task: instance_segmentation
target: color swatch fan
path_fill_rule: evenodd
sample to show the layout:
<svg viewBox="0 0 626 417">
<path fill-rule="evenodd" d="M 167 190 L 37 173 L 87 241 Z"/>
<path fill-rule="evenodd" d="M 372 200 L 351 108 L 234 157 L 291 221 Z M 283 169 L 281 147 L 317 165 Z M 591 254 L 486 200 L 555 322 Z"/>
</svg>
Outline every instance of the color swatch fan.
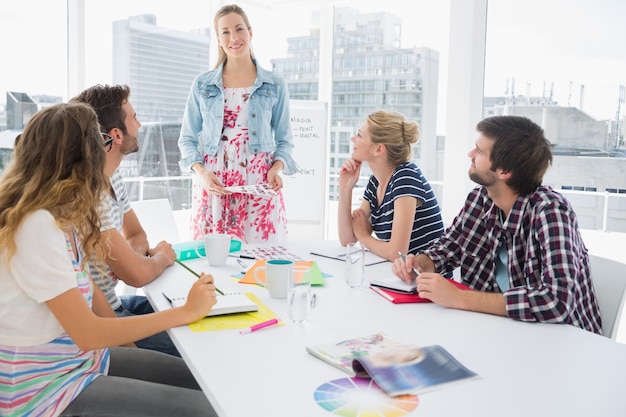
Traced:
<svg viewBox="0 0 626 417">
<path fill-rule="evenodd" d="M 314 394 L 314 398 L 318 405 L 331 413 L 344 417 L 401 417 L 417 408 L 419 401 L 418 397 L 414 395 L 403 395 L 395 397 L 390 397 L 383 391 L 370 378 L 343 378 L 328 382 L 318 387 Z"/>
</svg>

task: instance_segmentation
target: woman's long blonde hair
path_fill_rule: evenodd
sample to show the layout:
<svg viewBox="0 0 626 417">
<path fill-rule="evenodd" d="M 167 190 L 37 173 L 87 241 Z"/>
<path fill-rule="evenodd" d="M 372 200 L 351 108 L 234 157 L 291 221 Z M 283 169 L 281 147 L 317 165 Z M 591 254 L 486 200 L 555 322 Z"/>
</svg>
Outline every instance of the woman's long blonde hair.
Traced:
<svg viewBox="0 0 626 417">
<path fill-rule="evenodd" d="M 231 13 L 235 13 L 241 16 L 247 29 L 250 30 L 251 26 L 248 18 L 244 10 L 239 6 L 234 4 L 223 6 L 218 10 L 214 18 L 214 29 L 218 38 L 219 38 L 219 33 L 218 22 L 222 17 Z M 221 67 L 220 66 L 227 61 L 227 56 L 222 47 L 217 42 L 218 54 L 218 59 L 215 68 Z M 250 54 L 250 58 L 254 60 L 254 56 L 251 45 L 249 45 Z"/>
<path fill-rule="evenodd" d="M 109 183 L 104 171 L 105 155 L 102 136 L 95 111 L 88 105 L 80 103 L 54 105 L 37 112 L 28 123 L 16 144 L 11 161 L 0 181 L 0 249 L 7 263 L 17 250 L 14 239 L 16 232 L 26 217 L 40 209 L 47 210 L 52 214 L 60 228 L 67 229 L 68 225 L 73 225 L 82 241 L 81 248 L 85 256 L 82 262 L 104 260 L 104 248 L 99 244 L 100 234 L 99 204 Z"/>
</svg>

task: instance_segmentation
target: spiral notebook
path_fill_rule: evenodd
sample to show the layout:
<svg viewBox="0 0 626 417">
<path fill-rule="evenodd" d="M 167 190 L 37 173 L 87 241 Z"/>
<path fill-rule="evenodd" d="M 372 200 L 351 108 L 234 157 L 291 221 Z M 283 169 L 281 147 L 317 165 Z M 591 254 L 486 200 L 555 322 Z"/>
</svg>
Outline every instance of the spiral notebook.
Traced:
<svg viewBox="0 0 626 417">
<path fill-rule="evenodd" d="M 257 304 L 246 295 L 239 292 L 226 292 L 222 295 L 218 294 L 216 303 L 206 317 L 237 313 L 251 312 L 258 311 L 259 308 Z M 176 295 L 163 293 L 163 295 L 168 301 L 172 307 L 179 307 L 185 304 L 186 300 L 186 295 Z"/>
</svg>

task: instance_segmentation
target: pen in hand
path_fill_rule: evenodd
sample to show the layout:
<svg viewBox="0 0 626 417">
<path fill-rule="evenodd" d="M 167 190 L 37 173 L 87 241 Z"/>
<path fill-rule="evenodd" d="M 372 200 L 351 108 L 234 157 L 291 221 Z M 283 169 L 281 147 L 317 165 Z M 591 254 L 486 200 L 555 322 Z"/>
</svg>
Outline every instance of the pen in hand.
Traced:
<svg viewBox="0 0 626 417">
<path fill-rule="evenodd" d="M 198 278 L 199 278 L 202 276 L 190 268 L 181 261 L 177 259 L 174 261 L 183 267 L 188 271 Z M 216 292 L 221 295 L 224 295 L 224 293 L 216 287 Z"/>
<path fill-rule="evenodd" d="M 412 267 L 412 270 L 416 277 L 417 278 L 420 274 L 418 270 L 414 267 Z M 400 252 L 398 252 L 398 254 L 405 263 L 406 263 L 406 256 Z"/>
</svg>

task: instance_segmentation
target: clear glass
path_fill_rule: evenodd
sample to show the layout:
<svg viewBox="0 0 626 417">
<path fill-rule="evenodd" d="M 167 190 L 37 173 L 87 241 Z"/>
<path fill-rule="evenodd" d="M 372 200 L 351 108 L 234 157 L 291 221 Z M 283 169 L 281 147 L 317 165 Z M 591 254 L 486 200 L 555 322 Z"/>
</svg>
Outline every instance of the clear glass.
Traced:
<svg viewBox="0 0 626 417">
<path fill-rule="evenodd" d="M 345 281 L 350 288 L 358 288 L 363 284 L 364 278 L 364 268 L 365 252 L 364 248 L 360 243 L 356 242 L 357 243 L 347 243 L 346 248 L 345 275 Z"/>
<path fill-rule="evenodd" d="M 289 317 L 294 323 L 301 324 L 305 323 L 309 318 L 311 307 L 311 272 L 310 267 L 306 266 L 294 265 L 289 272 L 289 290 L 288 295 Z"/>
</svg>

